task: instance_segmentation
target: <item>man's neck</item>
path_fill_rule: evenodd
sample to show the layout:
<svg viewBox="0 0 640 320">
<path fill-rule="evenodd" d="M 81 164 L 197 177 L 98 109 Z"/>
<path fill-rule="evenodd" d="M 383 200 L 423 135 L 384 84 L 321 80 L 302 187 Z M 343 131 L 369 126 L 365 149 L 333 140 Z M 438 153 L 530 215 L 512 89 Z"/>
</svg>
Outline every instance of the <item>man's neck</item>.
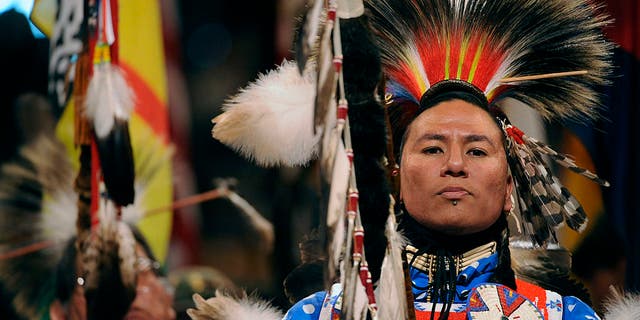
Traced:
<svg viewBox="0 0 640 320">
<path fill-rule="evenodd" d="M 421 251 L 432 254 L 438 254 L 445 253 L 449 255 L 459 255 L 476 248 L 495 241 L 499 243 L 502 233 L 507 226 L 506 217 L 502 216 L 491 226 L 485 230 L 476 233 L 464 235 L 449 235 L 428 229 L 421 225 L 406 212 L 400 219 L 399 228 L 412 245 Z"/>
</svg>

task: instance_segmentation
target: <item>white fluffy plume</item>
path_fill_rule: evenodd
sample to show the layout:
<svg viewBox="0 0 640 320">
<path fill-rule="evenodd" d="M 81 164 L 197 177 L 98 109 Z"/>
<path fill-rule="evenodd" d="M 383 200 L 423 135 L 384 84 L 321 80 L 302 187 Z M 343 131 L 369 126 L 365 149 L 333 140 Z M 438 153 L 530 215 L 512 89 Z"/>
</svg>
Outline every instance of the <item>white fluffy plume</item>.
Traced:
<svg viewBox="0 0 640 320">
<path fill-rule="evenodd" d="M 603 319 L 608 320 L 633 320 L 640 319 L 640 294 L 636 293 L 635 294 L 631 293 L 623 294 L 618 292 L 614 289 L 612 289 L 613 295 L 613 299 L 606 302 L 604 306 L 605 310 Z"/>
<path fill-rule="evenodd" d="M 134 94 L 132 90 L 128 85 L 123 73 L 120 68 L 109 63 L 99 63 L 94 68 L 94 74 L 89 83 L 88 88 L 85 106 L 86 115 L 93 125 L 97 136 L 100 138 L 106 137 L 113 127 L 116 119 L 128 120 L 131 113 L 135 106 Z"/>
<path fill-rule="evenodd" d="M 318 154 L 318 142 L 322 134 L 319 130 L 314 134 L 313 122 L 315 89 L 313 66 L 308 66 L 303 76 L 299 75 L 295 62 L 286 61 L 278 68 L 260 76 L 256 81 L 240 91 L 240 93 L 226 102 L 223 107 L 224 113 L 211 120 L 214 124 L 212 131 L 213 137 L 264 167 L 282 165 L 289 166 L 304 165 Z"/>
<path fill-rule="evenodd" d="M 3 257 L 0 261 L 0 281 L 6 292 L 12 293 L 11 300 L 6 302 L 11 303 L 20 317 L 26 319 L 40 319 L 43 311 L 37 303 L 49 298 L 48 292 L 53 289 L 50 279 L 64 250 L 64 244 L 61 240 L 59 226 L 49 226 L 45 220 L 53 215 L 47 211 L 58 209 L 59 217 L 72 219 L 75 215 L 77 196 L 73 197 L 73 172 L 64 152 L 64 146 L 54 138 L 53 132 L 46 131 L 39 134 L 25 145 L 22 145 L 14 157 L 0 166 L 0 231 L 0 252 Z M 32 245 L 41 248 L 28 254 L 15 254 L 20 250 Z M 60 207 L 52 208 L 47 203 L 59 203 Z M 73 221 L 69 225 L 73 229 Z M 62 229 L 67 226 L 61 225 Z"/>
<path fill-rule="evenodd" d="M 216 297 L 210 298 L 206 300 L 198 294 L 193 294 L 193 299 L 195 303 L 196 309 L 188 309 L 187 312 L 191 319 L 198 320 L 279 320 L 283 317 L 282 313 L 267 302 L 255 298 L 247 297 L 237 299 L 217 291 Z"/>
</svg>

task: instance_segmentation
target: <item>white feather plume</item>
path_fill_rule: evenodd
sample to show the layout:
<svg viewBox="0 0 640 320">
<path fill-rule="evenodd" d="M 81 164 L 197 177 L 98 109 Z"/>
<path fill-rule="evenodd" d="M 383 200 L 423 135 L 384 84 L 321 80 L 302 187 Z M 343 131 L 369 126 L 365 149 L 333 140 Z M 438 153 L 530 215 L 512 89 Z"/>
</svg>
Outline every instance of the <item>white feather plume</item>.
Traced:
<svg viewBox="0 0 640 320">
<path fill-rule="evenodd" d="M 66 184 L 60 184 L 58 192 L 50 196 L 45 196 L 42 207 L 42 218 L 39 222 L 40 228 L 46 236 L 46 238 L 57 244 L 63 244 L 70 239 L 76 233 L 77 207 L 78 196 L 73 187 L 73 180 L 71 177 Z"/>
<path fill-rule="evenodd" d="M 37 220 L 38 228 L 46 239 L 56 244 L 62 244 L 69 240 L 76 231 L 77 206 L 78 196 L 74 188 L 75 174 L 61 142 L 53 137 L 43 135 L 33 144 L 34 148 L 25 148 L 25 154 L 28 158 L 42 161 L 34 161 L 38 168 L 38 177 L 46 191 L 46 195 L 43 199 L 41 219 Z"/>
<path fill-rule="evenodd" d="M 379 301 L 378 306 L 378 319 L 383 320 L 396 320 L 407 319 L 408 315 L 408 311 L 406 298 L 406 292 L 404 284 L 404 273 L 402 263 L 402 252 L 407 244 L 407 240 L 397 229 L 397 225 L 393 209 L 393 200 L 392 198 L 390 207 L 391 212 L 387 220 L 385 233 L 389 242 L 387 248 L 385 256 L 382 264 L 380 281 L 376 291 L 376 301 Z"/>
<path fill-rule="evenodd" d="M 313 66 L 309 66 L 303 76 L 299 75 L 295 62 L 285 61 L 279 68 L 259 77 L 258 80 L 241 90 L 239 94 L 227 101 L 223 107 L 224 113 L 211 120 L 214 124 L 212 136 L 262 166 L 273 166 L 282 165 L 291 166 L 304 165 L 318 154 L 318 142 L 321 136 L 321 130 L 313 131 L 313 124 L 315 89 Z"/>
<path fill-rule="evenodd" d="M 0 241 L 0 252 L 4 257 L 0 262 L 0 281 L 6 291 L 12 293 L 11 303 L 22 319 L 40 319 L 42 310 L 36 302 L 49 298 L 48 291 L 52 289 L 53 282 L 49 281 L 64 250 L 64 244 L 58 241 L 60 227 L 66 227 L 64 223 L 52 228 L 43 221 L 50 216 L 47 202 L 60 203 L 58 212 L 62 218 L 75 217 L 77 196 L 72 199 L 69 194 L 73 195 L 73 172 L 64 152 L 64 146 L 54 138 L 53 132 L 44 132 L 38 134 L 26 144 L 22 145 L 14 157 L 0 166 Z M 11 256 L 26 246 L 42 244 L 38 251 Z"/>
<path fill-rule="evenodd" d="M 634 293 L 621 294 L 614 290 L 612 290 L 614 293 L 614 298 L 607 301 L 604 305 L 605 310 L 603 319 L 608 320 L 635 320 L 640 319 L 640 294 Z"/>
<path fill-rule="evenodd" d="M 198 294 L 194 294 L 193 298 L 196 308 L 187 310 L 188 315 L 195 320 L 255 320 L 259 319 L 264 320 L 278 320 L 282 319 L 283 315 L 280 311 L 265 301 L 250 297 L 246 297 L 239 299 L 234 298 L 217 291 L 216 297 L 210 298 L 206 300 Z"/>
<path fill-rule="evenodd" d="M 135 106 L 135 100 L 133 90 L 129 87 L 121 69 L 118 67 L 109 63 L 101 63 L 94 66 L 94 73 L 89 83 L 85 105 L 85 109 L 86 115 L 93 125 L 97 136 L 100 138 L 106 137 L 113 127 L 116 119 L 128 120 Z"/>
</svg>

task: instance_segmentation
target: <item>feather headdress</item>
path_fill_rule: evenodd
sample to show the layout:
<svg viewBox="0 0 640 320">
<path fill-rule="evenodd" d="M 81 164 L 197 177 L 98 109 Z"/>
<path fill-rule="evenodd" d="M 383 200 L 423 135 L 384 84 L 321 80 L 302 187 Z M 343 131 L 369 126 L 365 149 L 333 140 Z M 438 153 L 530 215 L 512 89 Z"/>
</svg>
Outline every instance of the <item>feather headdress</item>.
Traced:
<svg viewBox="0 0 640 320">
<path fill-rule="evenodd" d="M 510 97 L 521 101 L 538 111 L 545 119 L 560 119 L 573 118 L 585 120 L 597 117 L 599 104 L 595 86 L 607 83 L 606 77 L 610 71 L 609 57 L 611 46 L 604 39 L 601 29 L 608 21 L 591 1 L 579 0 L 518 0 L 496 1 L 466 0 L 382 0 L 368 2 L 387 81 L 386 92 L 389 102 L 388 108 L 396 155 L 403 135 L 410 122 L 424 109 L 436 103 L 441 95 L 453 91 L 460 91 L 471 96 L 493 113 L 506 136 L 510 166 L 515 182 L 522 218 L 522 228 L 535 243 L 542 245 L 555 236 L 554 227 L 566 221 L 572 229 L 581 230 L 586 222 L 586 215 L 579 204 L 551 173 L 541 155 L 548 155 L 559 163 L 605 186 L 605 181 L 577 166 L 566 156 L 555 152 L 549 147 L 526 135 L 510 123 L 499 107 L 502 99 Z"/>
<path fill-rule="evenodd" d="M 64 240 L 64 229 L 73 233 L 73 223 L 67 225 L 59 224 L 60 220 L 46 218 L 56 212 L 59 217 L 74 217 L 74 211 L 65 210 L 75 206 L 72 185 L 72 170 L 60 143 L 43 134 L 36 138 L 30 143 L 22 147 L 16 160 L 3 164 L 0 170 L 0 231 L 0 248 L 2 255 L 0 262 L 0 280 L 5 288 L 13 297 L 13 305 L 19 315 L 32 319 L 38 318 L 43 312 L 48 312 L 48 306 L 43 304 L 53 298 L 55 283 L 52 279 L 52 272 L 63 251 L 63 245 L 52 246 L 52 244 L 60 244 L 59 240 Z M 8 255 L 8 253 L 24 247 L 40 248 L 40 250 L 22 255 Z"/>
<path fill-rule="evenodd" d="M 592 117 L 597 114 L 598 97 L 592 86 L 605 83 L 609 68 L 608 58 L 610 46 L 605 40 L 600 29 L 608 22 L 604 17 L 596 14 L 594 5 L 590 1 L 560 0 L 516 0 L 498 1 L 460 0 L 445 1 L 439 0 L 386 0 L 369 2 L 373 12 L 373 21 L 382 55 L 382 64 L 389 79 L 387 89 L 394 99 L 406 99 L 418 105 L 427 91 L 442 81 L 456 79 L 471 84 L 483 93 L 491 103 L 506 97 L 513 97 L 536 109 L 546 118 L 582 116 Z M 587 72 L 580 76 L 559 76 L 563 72 Z M 520 77 L 543 75 L 549 78 L 528 80 Z"/>
</svg>

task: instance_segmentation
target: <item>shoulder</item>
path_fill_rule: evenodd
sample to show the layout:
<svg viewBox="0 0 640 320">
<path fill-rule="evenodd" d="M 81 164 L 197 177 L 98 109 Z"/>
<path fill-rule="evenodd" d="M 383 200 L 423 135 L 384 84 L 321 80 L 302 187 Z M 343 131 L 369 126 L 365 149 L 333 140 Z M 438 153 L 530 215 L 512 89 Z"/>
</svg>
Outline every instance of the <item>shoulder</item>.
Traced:
<svg viewBox="0 0 640 320">
<path fill-rule="evenodd" d="M 317 320 L 334 319 L 340 315 L 342 295 L 342 288 L 341 284 L 337 283 L 331 286 L 330 295 L 325 291 L 317 292 L 301 300 L 289 309 L 283 320 Z"/>
<path fill-rule="evenodd" d="M 282 320 L 314 320 L 319 319 L 320 312 L 327 293 L 323 291 L 321 291 L 310 295 L 294 304 L 287 312 Z"/>
</svg>

